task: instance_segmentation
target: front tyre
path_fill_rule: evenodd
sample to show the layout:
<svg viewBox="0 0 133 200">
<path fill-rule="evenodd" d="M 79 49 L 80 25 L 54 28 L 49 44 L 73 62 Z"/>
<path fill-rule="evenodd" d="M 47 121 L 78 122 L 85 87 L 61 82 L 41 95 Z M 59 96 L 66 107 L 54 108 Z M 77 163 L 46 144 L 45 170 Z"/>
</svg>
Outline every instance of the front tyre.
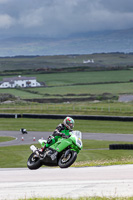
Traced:
<svg viewBox="0 0 133 200">
<path fill-rule="evenodd" d="M 32 153 L 28 159 L 27 163 L 27 167 L 32 170 L 34 170 L 39 168 L 43 165 L 42 164 L 40 160 L 40 158 L 35 156 L 35 153 Z"/>
<path fill-rule="evenodd" d="M 62 154 L 58 162 L 58 166 L 61 168 L 67 168 L 71 166 L 75 161 L 77 157 L 77 152 L 73 151 L 69 151 L 71 152 L 66 156 L 68 157 L 65 157 L 65 153 Z"/>
</svg>

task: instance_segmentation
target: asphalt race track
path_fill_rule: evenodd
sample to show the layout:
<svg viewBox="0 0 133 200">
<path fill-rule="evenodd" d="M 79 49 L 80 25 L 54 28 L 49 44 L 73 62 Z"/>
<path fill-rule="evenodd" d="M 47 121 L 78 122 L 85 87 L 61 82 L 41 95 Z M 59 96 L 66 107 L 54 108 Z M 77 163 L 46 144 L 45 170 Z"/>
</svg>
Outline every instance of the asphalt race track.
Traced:
<svg viewBox="0 0 133 200">
<path fill-rule="evenodd" d="M 37 170 L 29 170 L 28 168 L 6 169 L 0 168 L 0 200 L 17 200 L 20 198 L 47 197 L 74 197 L 72 198 L 83 196 L 102 196 L 100 197 L 109 196 L 115 197 L 122 196 L 133 196 L 133 165 L 124 165 L 120 166 L 93 167 L 87 167 L 77 168 L 71 167 L 66 169 L 54 168 L 47 168 L 42 167 Z M 0 131 L 0 136 L 10 136 L 14 137 L 14 141 L 4 142 L 0 143 L 0 146 L 5 146 L 27 144 L 32 144 L 37 143 L 37 140 L 43 137 L 45 140 L 52 133 L 48 132 L 30 132 L 27 134 L 23 134 L 18 131 Z M 83 139 L 105 140 L 116 141 L 128 141 L 133 142 L 133 135 L 125 134 L 114 134 L 92 133 L 83 133 Z"/>
<path fill-rule="evenodd" d="M 38 139 L 42 138 L 47 139 L 50 134 L 53 134 L 50 132 L 28 132 L 28 134 L 23 134 L 19 131 L 0 131 L 0 136 L 9 136 L 14 137 L 14 140 L 7 142 L 1 142 L 0 145 L 1 146 L 21 145 L 24 144 L 32 144 L 37 143 Z M 118 141 L 133 142 L 133 134 L 116 134 L 94 133 L 82 133 L 83 139 L 98 140 Z"/>
</svg>

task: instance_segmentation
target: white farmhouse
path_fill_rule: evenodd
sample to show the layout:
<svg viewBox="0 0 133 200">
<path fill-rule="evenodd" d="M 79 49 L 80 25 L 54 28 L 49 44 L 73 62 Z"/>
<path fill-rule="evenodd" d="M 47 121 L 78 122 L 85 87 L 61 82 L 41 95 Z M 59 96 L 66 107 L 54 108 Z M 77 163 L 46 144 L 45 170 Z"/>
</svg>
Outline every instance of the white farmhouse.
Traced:
<svg viewBox="0 0 133 200">
<path fill-rule="evenodd" d="M 90 60 L 83 60 L 83 62 L 84 64 L 89 63 L 94 63 L 94 60 L 92 59 Z"/>
<path fill-rule="evenodd" d="M 0 84 L 0 88 L 8 88 L 23 87 L 38 87 L 42 85 L 40 83 L 36 81 L 36 77 L 27 77 L 17 76 L 19 77 L 4 78 L 3 79 L 2 83 L 1 81 Z"/>
</svg>

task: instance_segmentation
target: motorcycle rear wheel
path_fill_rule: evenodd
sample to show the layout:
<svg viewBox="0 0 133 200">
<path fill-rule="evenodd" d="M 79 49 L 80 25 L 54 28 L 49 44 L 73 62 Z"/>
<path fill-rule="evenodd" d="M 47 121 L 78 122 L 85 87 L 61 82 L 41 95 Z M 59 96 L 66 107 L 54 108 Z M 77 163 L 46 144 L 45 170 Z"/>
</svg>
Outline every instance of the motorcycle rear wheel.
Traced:
<svg viewBox="0 0 133 200">
<path fill-rule="evenodd" d="M 67 168 L 71 166 L 75 161 L 77 157 L 77 152 L 73 151 L 70 151 L 70 152 L 66 158 L 65 159 L 65 154 L 61 154 L 63 155 L 59 158 L 58 165 L 60 168 Z"/>
<path fill-rule="evenodd" d="M 35 153 L 32 153 L 28 159 L 27 163 L 27 167 L 31 170 L 34 170 L 39 168 L 43 165 L 42 164 L 39 157 L 38 158 L 36 157 L 34 158 Z"/>
</svg>

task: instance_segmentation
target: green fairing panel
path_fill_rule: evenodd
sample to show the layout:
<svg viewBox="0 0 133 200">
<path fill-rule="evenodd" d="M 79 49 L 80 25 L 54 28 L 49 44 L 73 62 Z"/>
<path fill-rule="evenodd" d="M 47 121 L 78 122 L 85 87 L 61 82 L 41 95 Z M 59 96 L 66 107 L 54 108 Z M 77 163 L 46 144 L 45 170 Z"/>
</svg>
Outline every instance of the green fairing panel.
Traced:
<svg viewBox="0 0 133 200">
<path fill-rule="evenodd" d="M 51 145 L 51 148 L 55 149 L 56 151 L 60 152 L 64 149 L 71 145 L 71 141 L 68 140 L 70 139 L 62 139 L 62 138 L 58 140 L 55 144 Z"/>
<path fill-rule="evenodd" d="M 76 151 L 78 154 L 80 150 L 75 146 L 73 144 L 71 147 L 71 150 Z"/>
</svg>

